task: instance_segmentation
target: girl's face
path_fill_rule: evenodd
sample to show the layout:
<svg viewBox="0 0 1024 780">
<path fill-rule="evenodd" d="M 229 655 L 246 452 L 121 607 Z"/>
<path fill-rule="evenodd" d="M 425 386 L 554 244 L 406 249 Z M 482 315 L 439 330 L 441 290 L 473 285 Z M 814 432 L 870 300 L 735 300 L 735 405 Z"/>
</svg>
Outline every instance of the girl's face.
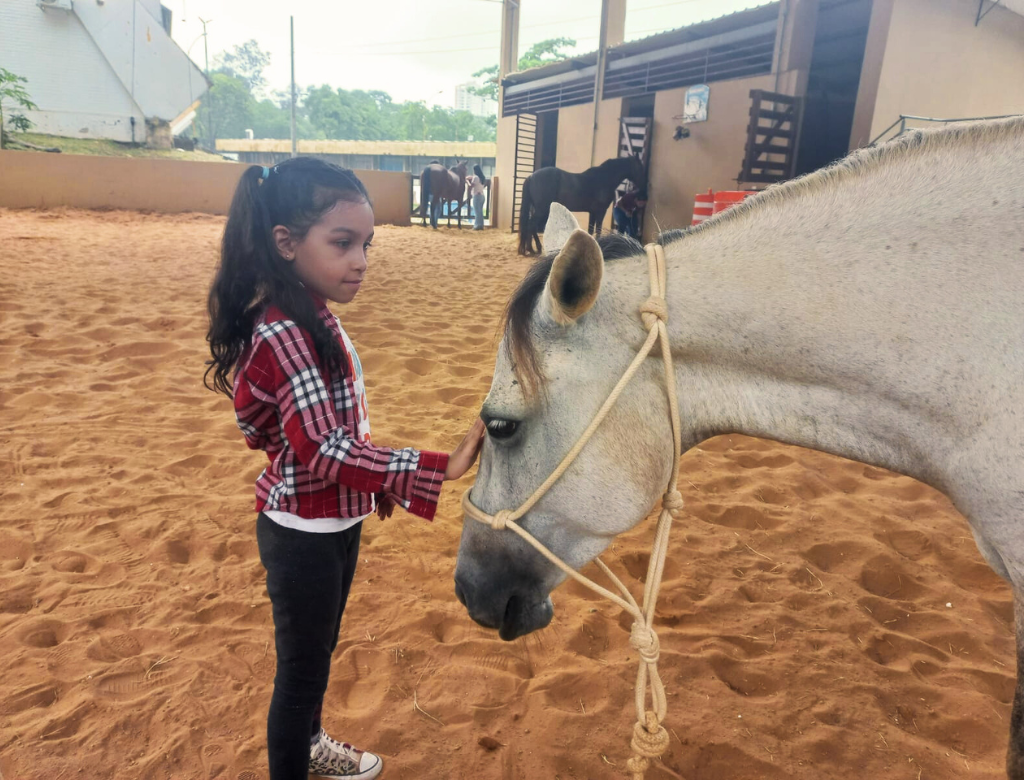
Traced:
<svg viewBox="0 0 1024 780">
<path fill-rule="evenodd" d="M 276 226 L 273 231 L 278 248 L 285 260 L 293 262 L 296 273 L 307 289 L 324 299 L 346 304 L 354 299 L 359 290 L 367 269 L 367 251 L 374 235 L 374 216 L 372 208 L 367 201 L 339 201 L 314 224 L 301 241 L 294 240 L 286 227 Z"/>
</svg>

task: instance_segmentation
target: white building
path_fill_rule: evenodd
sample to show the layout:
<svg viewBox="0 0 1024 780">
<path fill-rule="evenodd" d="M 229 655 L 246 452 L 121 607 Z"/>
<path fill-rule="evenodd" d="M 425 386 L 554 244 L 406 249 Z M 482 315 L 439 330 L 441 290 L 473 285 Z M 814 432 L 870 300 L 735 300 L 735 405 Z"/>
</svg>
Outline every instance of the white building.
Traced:
<svg viewBox="0 0 1024 780">
<path fill-rule="evenodd" d="M 484 117 L 497 115 L 497 101 L 474 94 L 472 90 L 476 85 L 471 82 L 456 86 L 454 108 L 461 111 L 467 111 L 475 116 Z"/>
<path fill-rule="evenodd" d="M 171 13 L 156 0 L 1 0 L 0 5 L 0 66 L 27 79 L 26 90 L 39 110 L 23 112 L 34 123 L 33 131 L 68 137 L 103 138 L 126 142 L 169 141 L 168 129 L 179 133 L 194 115 L 194 107 L 208 86 L 204 75 L 170 37 Z"/>
</svg>

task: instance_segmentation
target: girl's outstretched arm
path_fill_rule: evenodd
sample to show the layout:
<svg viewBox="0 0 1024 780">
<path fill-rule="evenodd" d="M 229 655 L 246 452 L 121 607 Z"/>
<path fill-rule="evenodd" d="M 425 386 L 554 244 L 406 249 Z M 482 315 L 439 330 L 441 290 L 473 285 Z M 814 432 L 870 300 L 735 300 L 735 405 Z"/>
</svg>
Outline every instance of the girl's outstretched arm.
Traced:
<svg viewBox="0 0 1024 780">
<path fill-rule="evenodd" d="M 362 493 L 391 493 L 407 503 L 407 511 L 427 519 L 433 519 L 449 459 L 445 453 L 383 447 L 358 439 L 352 429 L 338 421 L 330 391 L 324 382 L 308 338 L 298 326 L 286 320 L 259 325 L 257 345 L 247 374 L 277 407 L 283 432 L 301 462 L 317 479 L 343 485 Z M 355 399 L 346 397 L 342 403 L 355 404 Z"/>
</svg>

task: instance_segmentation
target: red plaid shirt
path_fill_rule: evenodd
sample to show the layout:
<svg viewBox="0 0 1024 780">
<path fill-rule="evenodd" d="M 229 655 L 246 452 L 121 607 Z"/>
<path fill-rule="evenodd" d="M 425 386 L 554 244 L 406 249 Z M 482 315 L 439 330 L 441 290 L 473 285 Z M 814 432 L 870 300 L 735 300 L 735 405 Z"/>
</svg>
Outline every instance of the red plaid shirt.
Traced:
<svg viewBox="0 0 1024 780">
<path fill-rule="evenodd" d="M 307 519 L 363 517 L 374 510 L 374 494 L 391 493 L 409 512 L 428 519 L 433 519 L 448 460 L 448 454 L 376 446 L 358 438 L 358 400 L 354 384 L 355 366 L 344 344 L 340 323 L 324 303 L 318 301 L 320 317 L 338 338 L 349 364 L 346 377 L 325 377 L 308 334 L 271 305 L 257 321 L 250 346 L 242 357 L 234 380 L 234 404 L 238 423 L 250 448 L 266 450 L 270 463 L 256 481 L 256 511 L 279 510 Z"/>
</svg>

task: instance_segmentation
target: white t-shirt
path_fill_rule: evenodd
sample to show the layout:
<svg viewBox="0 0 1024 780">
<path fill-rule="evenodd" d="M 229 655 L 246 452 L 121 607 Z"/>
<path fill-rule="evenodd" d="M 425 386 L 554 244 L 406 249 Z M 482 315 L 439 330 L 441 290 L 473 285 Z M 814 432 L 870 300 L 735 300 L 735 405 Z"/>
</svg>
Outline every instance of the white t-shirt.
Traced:
<svg viewBox="0 0 1024 780">
<path fill-rule="evenodd" d="M 357 407 L 356 412 L 357 427 L 356 435 L 359 440 L 368 441 L 370 437 L 370 426 L 363 371 L 358 355 L 351 340 L 339 321 L 335 318 L 341 334 L 345 355 L 351 370 Z M 365 519 L 368 515 L 351 518 L 327 518 L 307 519 L 291 513 L 274 510 L 265 510 L 264 514 L 279 525 L 297 530 L 315 533 L 334 533 L 348 529 Z M 375 508 L 375 498 L 371 498 L 373 508 Z"/>
</svg>

